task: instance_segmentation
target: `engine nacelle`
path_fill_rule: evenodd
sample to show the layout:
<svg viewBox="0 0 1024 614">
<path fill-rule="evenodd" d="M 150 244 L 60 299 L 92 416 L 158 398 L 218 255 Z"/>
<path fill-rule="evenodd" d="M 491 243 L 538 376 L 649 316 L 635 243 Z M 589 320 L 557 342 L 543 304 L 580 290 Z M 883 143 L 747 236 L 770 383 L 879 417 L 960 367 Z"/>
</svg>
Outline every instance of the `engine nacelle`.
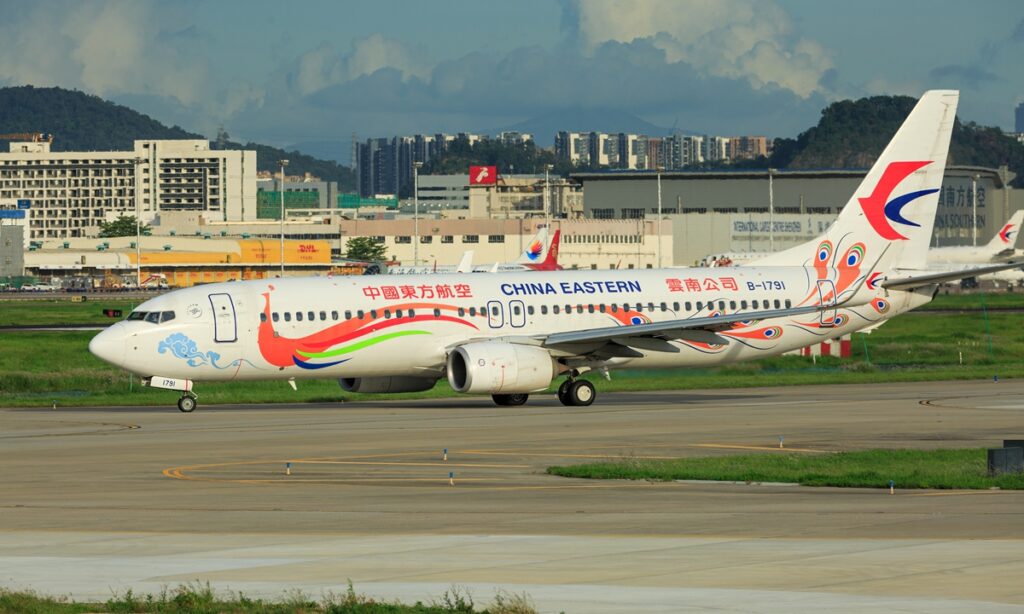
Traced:
<svg viewBox="0 0 1024 614">
<path fill-rule="evenodd" d="M 406 376 L 389 376 L 385 377 L 355 378 L 339 378 L 339 384 L 346 392 L 361 393 L 383 393 L 416 392 L 428 390 L 435 386 L 437 379 Z"/>
<path fill-rule="evenodd" d="M 540 347 L 519 345 L 501 342 L 477 342 L 460 346 L 449 354 L 447 362 L 448 380 L 453 389 L 462 393 L 526 393 L 546 389 L 558 372 L 557 364 L 547 351 Z"/>
</svg>

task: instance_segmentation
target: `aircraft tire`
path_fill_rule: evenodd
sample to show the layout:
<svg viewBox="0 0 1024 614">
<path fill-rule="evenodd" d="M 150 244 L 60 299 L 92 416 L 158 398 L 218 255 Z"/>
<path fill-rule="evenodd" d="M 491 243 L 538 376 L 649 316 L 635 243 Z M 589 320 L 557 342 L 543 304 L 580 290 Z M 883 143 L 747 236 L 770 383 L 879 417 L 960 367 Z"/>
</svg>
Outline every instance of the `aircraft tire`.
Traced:
<svg viewBox="0 0 1024 614">
<path fill-rule="evenodd" d="M 580 379 L 572 383 L 567 391 L 566 398 L 570 401 L 569 405 L 576 406 L 588 406 L 592 404 L 596 396 L 596 391 L 594 385 L 587 380 Z"/>
<path fill-rule="evenodd" d="M 185 395 L 180 397 L 177 403 L 178 408 L 180 412 L 187 413 L 191 413 L 195 409 L 197 404 L 195 398 L 189 395 Z"/>
<path fill-rule="evenodd" d="M 495 403 L 500 406 L 520 406 L 526 403 L 529 397 L 529 394 L 517 393 L 511 394 L 493 394 L 492 398 Z"/>
<path fill-rule="evenodd" d="M 567 406 L 571 405 L 571 403 L 568 394 L 569 389 L 574 381 L 567 379 L 560 385 L 557 391 L 557 397 L 562 404 Z"/>
</svg>

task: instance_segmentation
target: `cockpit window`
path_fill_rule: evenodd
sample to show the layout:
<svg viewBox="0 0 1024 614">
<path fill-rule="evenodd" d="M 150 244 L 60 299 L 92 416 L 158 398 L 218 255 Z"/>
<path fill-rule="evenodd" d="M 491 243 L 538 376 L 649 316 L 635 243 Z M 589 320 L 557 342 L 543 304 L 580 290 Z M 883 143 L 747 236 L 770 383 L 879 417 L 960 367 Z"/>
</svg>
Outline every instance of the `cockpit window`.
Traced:
<svg viewBox="0 0 1024 614">
<path fill-rule="evenodd" d="M 162 323 L 175 319 L 175 311 L 163 311 L 161 314 L 160 322 Z"/>
<path fill-rule="evenodd" d="M 132 311 L 127 318 L 127 320 L 143 320 L 147 317 L 147 312 L 137 311 Z"/>
<path fill-rule="evenodd" d="M 149 312 L 145 317 L 145 321 L 152 323 L 159 323 L 161 312 Z"/>
</svg>

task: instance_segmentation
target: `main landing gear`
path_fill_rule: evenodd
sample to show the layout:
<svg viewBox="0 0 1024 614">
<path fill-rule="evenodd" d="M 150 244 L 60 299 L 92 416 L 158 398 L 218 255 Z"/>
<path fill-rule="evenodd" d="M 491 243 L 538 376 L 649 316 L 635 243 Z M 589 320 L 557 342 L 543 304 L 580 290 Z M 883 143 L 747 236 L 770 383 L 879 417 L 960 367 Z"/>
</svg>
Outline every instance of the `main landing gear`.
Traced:
<svg viewBox="0 0 1024 614">
<path fill-rule="evenodd" d="M 195 394 L 191 392 L 186 392 L 178 399 L 177 405 L 179 410 L 184 413 L 191 413 L 196 407 L 197 403 Z"/>
<path fill-rule="evenodd" d="M 528 399 L 529 395 L 524 393 L 515 393 L 511 394 L 493 394 L 492 398 L 495 403 L 500 406 L 519 406 L 525 404 Z"/>
<path fill-rule="evenodd" d="M 559 401 L 566 406 L 588 406 L 592 404 L 596 396 L 596 390 L 592 383 L 587 380 L 577 379 L 571 376 L 559 386 L 557 394 Z"/>
</svg>

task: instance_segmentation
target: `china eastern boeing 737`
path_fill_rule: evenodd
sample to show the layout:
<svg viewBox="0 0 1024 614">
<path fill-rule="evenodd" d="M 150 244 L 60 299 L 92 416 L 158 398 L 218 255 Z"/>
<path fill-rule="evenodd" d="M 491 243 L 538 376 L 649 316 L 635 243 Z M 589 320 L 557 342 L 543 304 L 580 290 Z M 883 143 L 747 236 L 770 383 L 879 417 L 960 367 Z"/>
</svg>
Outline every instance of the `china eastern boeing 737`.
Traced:
<svg viewBox="0 0 1024 614">
<path fill-rule="evenodd" d="M 958 100 L 956 91 L 930 91 L 923 96 L 834 223 L 822 237 L 744 267 L 643 270 L 602 270 L 480 274 L 293 278 L 213 284 L 170 292 L 141 304 L 128 318 L 95 336 L 89 348 L 97 357 L 141 375 L 149 386 L 181 391 L 178 408 L 190 412 L 196 405 L 194 384 L 202 381 L 336 378 L 346 391 L 383 393 L 427 390 L 445 377 L 457 392 L 490 394 L 498 405 L 518 405 L 562 376 L 557 398 L 566 406 L 590 405 L 596 390 L 580 373 L 621 369 L 709 366 L 776 355 L 871 326 L 930 301 L 938 283 L 964 276 L 961 271 L 900 277 L 894 270 L 924 268 Z M 966 273 L 1020 266 L 1006 263 Z"/>
</svg>

